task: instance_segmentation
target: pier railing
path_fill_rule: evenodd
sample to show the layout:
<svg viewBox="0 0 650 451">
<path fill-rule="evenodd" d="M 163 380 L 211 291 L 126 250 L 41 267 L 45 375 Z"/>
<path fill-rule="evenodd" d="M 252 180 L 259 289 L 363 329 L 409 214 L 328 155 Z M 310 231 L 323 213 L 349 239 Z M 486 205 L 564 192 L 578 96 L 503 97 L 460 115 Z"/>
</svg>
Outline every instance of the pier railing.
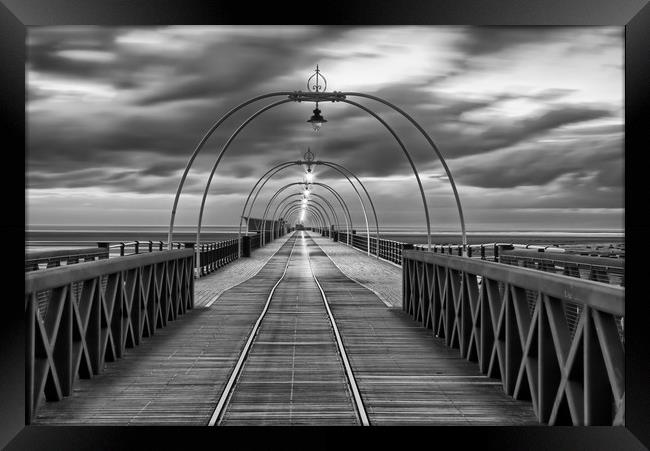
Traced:
<svg viewBox="0 0 650 451">
<path fill-rule="evenodd" d="M 36 270 L 73 264 L 81 262 L 85 262 L 108 258 L 109 254 L 108 250 L 95 248 L 85 248 L 81 249 L 69 249 L 46 251 L 39 251 L 26 253 L 25 260 L 25 271 L 27 272 Z"/>
<path fill-rule="evenodd" d="M 397 264 L 401 264 L 402 258 L 402 251 L 406 249 L 413 249 L 413 244 L 384 239 L 379 239 L 379 257 L 383 259 Z M 352 246 L 365 252 L 368 252 L 368 239 L 366 235 L 350 234 L 350 239 L 349 241 Z M 377 238 L 370 236 L 370 253 L 373 255 L 377 255 Z M 338 234 L 338 240 L 343 243 L 348 243 L 348 233 L 339 231 Z"/>
<path fill-rule="evenodd" d="M 108 242 L 98 242 L 98 247 L 108 249 L 110 257 L 118 256 L 137 255 L 143 253 L 167 250 L 168 244 L 162 241 L 140 240 L 136 240 L 132 241 L 126 241 L 114 243 Z M 183 243 L 177 242 L 172 242 L 172 249 L 181 249 L 184 247 Z"/>
<path fill-rule="evenodd" d="M 505 243 L 487 243 L 467 245 L 467 257 L 517 266 L 589 280 L 597 281 L 614 285 L 624 286 L 624 259 L 607 257 L 597 257 L 565 253 L 563 249 L 553 246 L 540 246 Z M 379 258 L 401 265 L 402 261 L 402 251 L 410 249 L 421 251 L 427 251 L 427 245 L 412 244 L 383 239 L 379 239 Z M 462 256 L 462 245 L 452 245 L 432 244 L 430 252 L 436 254 Z M 366 235 L 351 234 L 350 245 L 367 253 L 368 243 Z M 370 236 L 370 254 L 377 255 L 377 238 Z M 347 233 L 338 231 L 338 242 L 347 243 Z"/>
<path fill-rule="evenodd" d="M 122 357 L 126 349 L 139 345 L 142 341 L 194 306 L 193 251 L 189 249 L 180 249 L 45 269 L 26 273 L 25 280 L 26 369 L 26 424 L 30 423 L 41 400 L 58 401 L 71 393 L 76 377 L 87 379 L 102 372 L 105 363 Z"/>
<path fill-rule="evenodd" d="M 213 272 L 237 259 L 239 255 L 239 240 L 236 238 L 212 243 L 201 244 L 200 259 L 201 275 L 205 275 Z"/>
<path fill-rule="evenodd" d="M 594 257 L 561 253 L 541 252 L 534 250 L 502 250 L 498 262 L 511 265 L 536 269 L 542 271 L 566 275 L 611 284 L 624 286 L 624 259 L 601 257 Z"/>
<path fill-rule="evenodd" d="M 482 374 L 502 380 L 504 392 L 516 399 L 530 400 L 540 422 L 552 425 L 624 425 L 625 399 L 624 374 L 624 288 L 588 280 L 476 259 L 406 249 L 403 253 L 403 309 L 415 320 L 429 329 L 449 347 L 459 349 L 460 357 L 477 363 Z"/>
</svg>

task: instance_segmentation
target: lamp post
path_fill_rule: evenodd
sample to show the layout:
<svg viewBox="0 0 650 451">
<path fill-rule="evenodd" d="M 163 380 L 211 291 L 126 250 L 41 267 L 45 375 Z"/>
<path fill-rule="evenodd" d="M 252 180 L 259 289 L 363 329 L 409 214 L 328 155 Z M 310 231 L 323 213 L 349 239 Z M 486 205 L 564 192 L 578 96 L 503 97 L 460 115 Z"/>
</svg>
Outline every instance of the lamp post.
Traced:
<svg viewBox="0 0 650 451">
<path fill-rule="evenodd" d="M 325 91 L 327 86 L 327 82 L 325 78 L 320 73 L 319 68 L 317 64 L 315 72 L 307 81 L 307 88 L 309 92 L 313 92 L 317 94 L 321 91 Z M 318 107 L 318 100 L 316 100 L 315 108 L 311 117 L 306 121 L 311 124 L 314 130 L 314 131 L 318 133 L 323 124 L 328 121 L 321 115 L 321 111 Z M 321 77 L 325 85 L 321 86 L 320 81 Z M 311 85 L 311 81 L 315 78 L 315 83 Z"/>
</svg>

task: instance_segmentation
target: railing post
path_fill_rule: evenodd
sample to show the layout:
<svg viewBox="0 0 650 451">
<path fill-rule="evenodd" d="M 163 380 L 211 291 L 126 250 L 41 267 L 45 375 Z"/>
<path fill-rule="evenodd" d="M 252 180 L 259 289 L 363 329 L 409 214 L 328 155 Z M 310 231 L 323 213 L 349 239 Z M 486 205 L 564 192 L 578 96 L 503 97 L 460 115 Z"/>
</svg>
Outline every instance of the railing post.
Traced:
<svg viewBox="0 0 650 451">
<path fill-rule="evenodd" d="M 121 242 L 120 247 L 120 256 L 124 256 L 125 250 L 125 243 L 123 242 Z"/>
<path fill-rule="evenodd" d="M 148 243 L 148 251 L 151 252 L 153 251 L 153 241 L 149 240 Z"/>
<path fill-rule="evenodd" d="M 135 253 L 135 254 L 139 254 L 139 241 L 136 240 L 135 243 L 134 247 Z"/>
<path fill-rule="evenodd" d="M 400 247 L 400 256 L 399 260 L 400 260 L 403 267 L 405 266 L 403 250 L 410 250 L 414 249 L 414 245 L 410 243 L 403 243 Z"/>
<path fill-rule="evenodd" d="M 243 236 L 242 239 L 242 256 L 245 257 L 250 257 L 251 255 L 251 237 L 249 236 Z"/>
</svg>

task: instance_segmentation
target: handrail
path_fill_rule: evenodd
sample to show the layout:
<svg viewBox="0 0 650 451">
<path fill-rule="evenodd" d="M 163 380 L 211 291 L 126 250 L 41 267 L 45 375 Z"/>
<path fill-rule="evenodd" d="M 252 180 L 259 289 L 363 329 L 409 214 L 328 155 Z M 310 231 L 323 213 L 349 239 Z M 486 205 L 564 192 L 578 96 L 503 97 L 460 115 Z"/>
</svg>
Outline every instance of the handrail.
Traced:
<svg viewBox="0 0 650 451">
<path fill-rule="evenodd" d="M 481 372 L 489 377 L 501 379 L 505 393 L 517 399 L 530 401 L 540 423 L 583 425 L 623 425 L 625 409 L 625 366 L 624 335 L 625 289 L 614 285 L 478 259 L 411 250 L 403 253 L 403 308 L 413 319 L 429 329 L 450 348 L 459 349 L 460 357 L 477 363 Z"/>
<path fill-rule="evenodd" d="M 30 424 L 43 397 L 48 401 L 58 401 L 71 394 L 77 377 L 87 379 L 103 372 L 105 363 L 121 358 L 127 349 L 139 345 L 144 339 L 194 307 L 193 249 L 183 249 L 129 256 L 124 258 L 102 260 L 83 264 L 58 267 L 27 273 L 25 277 L 25 357 L 26 395 L 25 422 Z"/>
<path fill-rule="evenodd" d="M 605 312 L 620 316 L 624 316 L 625 304 L 624 288 L 596 281 L 591 281 L 563 275 L 544 272 L 500 263 L 412 250 L 405 250 L 402 258 L 440 265 L 456 270 L 474 274 L 512 284 L 525 289 L 536 291 L 542 291 L 550 296 L 567 299 L 574 303 L 589 306 Z"/>
<path fill-rule="evenodd" d="M 39 251 L 31 251 L 27 250 L 25 256 L 25 268 L 26 272 L 35 270 L 39 270 L 39 265 L 47 263 L 47 267 L 55 267 L 60 266 L 64 261 L 66 265 L 73 264 L 77 264 L 81 259 L 85 262 L 108 258 L 109 254 L 108 250 L 95 248 L 81 248 L 77 249 L 67 249 Z"/>
<path fill-rule="evenodd" d="M 57 287 L 81 280 L 85 280 L 107 274 L 134 269 L 142 266 L 155 264 L 174 259 L 183 258 L 194 255 L 191 249 L 182 249 L 180 250 L 166 251 L 128 256 L 128 258 L 102 260 L 91 262 L 81 265 L 74 265 L 49 268 L 25 274 L 25 294 Z"/>
<path fill-rule="evenodd" d="M 474 260 L 495 261 L 513 266 L 522 266 L 541 271 L 556 273 L 561 272 L 565 275 L 576 278 L 585 278 L 615 285 L 624 285 L 624 259 L 603 257 L 593 257 L 566 253 L 565 249 L 552 246 L 541 246 L 496 242 L 494 243 L 473 244 L 466 246 L 466 255 Z M 426 245 L 412 244 L 386 239 L 381 239 L 379 243 L 379 258 L 401 265 L 403 249 L 413 249 L 437 255 L 454 255 L 462 256 L 464 246 L 456 244 L 432 244 L 431 250 L 427 252 Z M 366 237 L 352 234 L 351 246 L 367 252 Z M 341 230 L 339 237 L 347 239 L 347 234 Z M 375 238 L 371 237 L 371 244 Z M 371 245 L 374 251 L 375 246 Z M 480 253 L 475 255 L 475 251 Z"/>
</svg>

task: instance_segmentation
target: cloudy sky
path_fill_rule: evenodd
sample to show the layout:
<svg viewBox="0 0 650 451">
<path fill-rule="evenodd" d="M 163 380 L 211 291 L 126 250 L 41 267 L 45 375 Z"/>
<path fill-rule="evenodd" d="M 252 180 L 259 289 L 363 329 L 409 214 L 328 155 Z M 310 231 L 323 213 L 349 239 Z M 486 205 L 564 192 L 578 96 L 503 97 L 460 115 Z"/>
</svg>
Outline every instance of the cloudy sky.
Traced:
<svg viewBox="0 0 650 451">
<path fill-rule="evenodd" d="M 32 27 L 28 33 L 27 83 L 28 87 L 27 224 L 166 225 L 179 178 L 193 149 L 212 123 L 233 106 L 256 95 L 279 90 L 302 90 L 318 63 L 331 91 L 361 91 L 378 95 L 404 108 L 428 131 L 442 152 L 457 184 L 469 231 L 502 230 L 623 229 L 624 114 L 623 109 L 623 28 L 615 27 L 323 27 L 203 27 Z M 223 160 L 210 189 L 204 225 L 235 225 L 250 188 L 267 169 L 280 162 L 299 159 L 309 146 L 318 158 L 344 164 L 364 181 L 376 205 L 381 226 L 425 226 L 422 204 L 410 166 L 394 139 L 374 118 L 348 104 L 320 104 L 327 122 L 317 135 L 306 122 L 314 104 L 290 102 L 261 115 L 238 136 Z M 458 218 L 450 185 L 439 162 L 420 134 L 400 116 L 376 102 L 358 100 L 381 115 L 402 137 L 423 179 L 434 230 L 457 230 Z M 180 201 L 177 224 L 196 225 L 199 203 L 209 171 L 222 144 L 244 119 L 270 101 L 263 101 L 238 113 L 215 133 L 194 165 Z M 358 205 L 353 189 L 334 172 L 317 167 L 316 179 L 337 189 L 352 208 Z M 284 184 L 302 179 L 303 168 L 293 167 L 278 174 L 255 205 L 259 216 L 270 195 Z"/>
</svg>

